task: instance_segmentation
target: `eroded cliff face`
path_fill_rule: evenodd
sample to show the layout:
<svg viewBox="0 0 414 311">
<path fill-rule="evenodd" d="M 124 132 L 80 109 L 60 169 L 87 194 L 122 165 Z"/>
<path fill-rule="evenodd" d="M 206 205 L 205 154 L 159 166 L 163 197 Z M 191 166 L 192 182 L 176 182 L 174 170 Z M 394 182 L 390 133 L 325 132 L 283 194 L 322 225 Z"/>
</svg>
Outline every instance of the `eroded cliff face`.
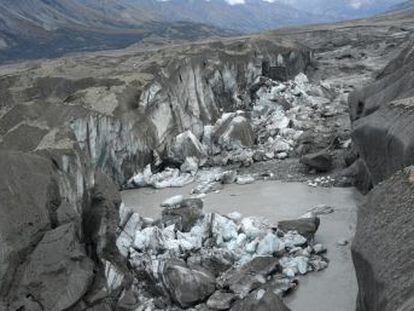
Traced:
<svg viewBox="0 0 414 311">
<path fill-rule="evenodd" d="M 381 311 L 391 310 L 406 311 L 413 310 L 414 294 L 413 296 L 414 282 L 411 274 L 414 269 L 414 262 L 412 258 L 413 248 L 413 216 L 412 210 L 413 202 L 413 184 L 414 179 L 413 168 L 410 167 L 396 173 L 391 177 L 374 188 L 368 196 L 367 201 L 358 211 L 358 222 L 355 239 L 352 247 L 354 264 L 356 268 L 359 287 L 359 292 L 357 302 L 357 311 L 366 311 L 370 310 Z"/>
<path fill-rule="evenodd" d="M 354 168 L 358 170 L 358 184 L 363 192 L 367 192 L 371 189 L 366 202 L 358 211 L 358 223 L 352 251 L 358 279 L 359 291 L 357 306 L 357 311 L 413 310 L 413 279 L 407 276 L 414 270 L 412 256 L 413 251 L 412 236 L 413 221 L 411 208 L 413 175 L 411 166 L 414 162 L 414 147 L 413 132 L 414 105 L 413 90 L 414 82 L 412 72 L 414 65 L 413 45 L 411 44 L 380 73 L 373 84 L 354 93 L 350 97 L 351 118 L 353 122 L 352 138 L 359 158 L 354 164 Z"/>
<path fill-rule="evenodd" d="M 200 139 L 205 125 L 214 123 L 224 111 L 233 110 L 250 98 L 249 88 L 258 77 L 262 75 L 281 80 L 288 79 L 305 70 L 311 59 L 311 52 L 307 49 L 283 40 L 255 37 L 226 41 L 222 43 L 208 43 L 133 54 L 82 56 L 29 65 L 18 69 L 3 68 L 1 84 L 0 134 L 1 210 L 3 215 L 8 215 L 1 227 L 0 285 L 2 300 L 0 306 L 6 310 L 110 310 L 130 283 L 131 277 L 115 245 L 120 202 L 118 187 L 140 169 L 154 160 L 154 151 L 163 158 L 167 157 L 168 147 L 179 133 L 190 130 Z"/>
<path fill-rule="evenodd" d="M 152 159 L 154 149 L 163 156 L 168 146 L 176 135 L 190 129 L 198 138 L 202 137 L 204 124 L 213 124 L 221 115 L 223 111 L 234 110 L 248 99 L 250 87 L 261 74 L 278 80 L 286 80 L 305 70 L 311 59 L 311 52 L 307 49 L 285 41 L 263 38 L 246 38 L 237 40 L 187 46 L 123 56 L 67 59 L 46 63 L 8 76 L 3 83 L 3 93 L 7 100 L 3 103 L 2 132 L 3 148 L 34 150 L 50 130 L 56 127 L 69 127 L 76 137 L 82 150 L 86 151 L 95 166 L 101 169 L 120 185 Z M 19 144 L 20 138 L 29 126 L 31 141 Z"/>
<path fill-rule="evenodd" d="M 362 191 L 367 191 L 371 187 L 388 178 L 396 171 L 414 163 L 412 112 L 413 108 L 413 90 L 414 80 L 412 74 L 414 63 L 413 45 L 411 44 L 379 74 L 376 82 L 369 86 L 357 91 L 350 96 L 351 119 L 353 120 L 353 140 L 360 157 L 360 168 L 365 172 L 360 175 L 364 178 L 363 183 Z"/>
</svg>

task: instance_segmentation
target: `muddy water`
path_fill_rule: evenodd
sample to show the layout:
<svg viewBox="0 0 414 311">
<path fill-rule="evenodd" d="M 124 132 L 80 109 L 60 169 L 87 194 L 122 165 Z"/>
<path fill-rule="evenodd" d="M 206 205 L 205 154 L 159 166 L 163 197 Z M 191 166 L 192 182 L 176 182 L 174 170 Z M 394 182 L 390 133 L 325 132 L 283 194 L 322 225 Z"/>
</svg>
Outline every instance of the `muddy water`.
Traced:
<svg viewBox="0 0 414 311">
<path fill-rule="evenodd" d="M 303 214 L 310 208 L 319 204 L 327 204 L 336 209 L 334 213 L 321 216 L 321 225 L 317 234 L 316 239 L 328 248 L 328 256 L 330 263 L 328 269 L 317 273 L 312 273 L 300 278 L 300 284 L 297 290 L 286 298 L 286 303 L 295 311 L 355 311 L 355 301 L 357 293 L 357 285 L 350 252 L 350 245 L 338 246 L 337 241 L 345 239 L 351 241 L 356 223 L 356 207 L 361 199 L 360 195 L 352 188 L 313 188 L 300 183 L 284 183 L 276 181 L 266 181 L 243 186 L 235 185 L 228 185 L 220 192 L 206 195 L 204 207 L 206 211 L 215 211 L 223 214 L 234 211 L 239 211 L 245 216 L 263 216 L 274 222 L 279 220 L 295 218 Z M 192 186 L 182 188 L 158 190 L 148 189 L 130 190 L 122 192 L 123 202 L 142 215 L 150 217 L 158 217 L 160 212 L 159 206 L 161 202 L 171 196 L 178 194 L 188 195 Z"/>
</svg>

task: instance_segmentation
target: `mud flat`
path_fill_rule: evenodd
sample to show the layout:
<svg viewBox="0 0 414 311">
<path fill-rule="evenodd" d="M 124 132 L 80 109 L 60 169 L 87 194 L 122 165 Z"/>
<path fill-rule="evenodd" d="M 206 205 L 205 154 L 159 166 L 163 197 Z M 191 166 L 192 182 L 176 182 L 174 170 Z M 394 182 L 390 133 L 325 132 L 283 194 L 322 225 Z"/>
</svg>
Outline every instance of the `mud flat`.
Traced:
<svg viewBox="0 0 414 311">
<path fill-rule="evenodd" d="M 245 216 L 263 216 L 274 222 L 280 220 L 297 218 L 313 207 L 321 204 L 325 204 L 333 207 L 335 212 L 325 215 L 321 215 L 321 226 L 316 236 L 317 240 L 327 247 L 330 264 L 326 270 L 299 278 L 300 284 L 297 290 L 286 298 L 287 305 L 296 311 L 314 310 L 327 311 L 347 311 L 354 310 L 357 293 L 357 284 L 351 258 L 349 243 L 343 247 L 337 243 L 345 240 L 351 243 L 356 223 L 356 207 L 361 198 L 357 191 L 351 188 L 313 188 L 301 183 L 285 183 L 277 181 L 265 181 L 247 185 L 228 185 L 218 193 L 210 193 L 205 199 L 205 210 L 217 212 L 224 214 L 237 210 Z M 171 188 L 160 190 L 146 188 L 123 191 L 122 196 L 124 203 L 143 216 L 150 217 L 158 217 L 161 210 L 158 206 L 166 199 L 174 195 L 181 194 L 185 195 L 189 194 L 193 185 L 182 188 Z"/>
</svg>

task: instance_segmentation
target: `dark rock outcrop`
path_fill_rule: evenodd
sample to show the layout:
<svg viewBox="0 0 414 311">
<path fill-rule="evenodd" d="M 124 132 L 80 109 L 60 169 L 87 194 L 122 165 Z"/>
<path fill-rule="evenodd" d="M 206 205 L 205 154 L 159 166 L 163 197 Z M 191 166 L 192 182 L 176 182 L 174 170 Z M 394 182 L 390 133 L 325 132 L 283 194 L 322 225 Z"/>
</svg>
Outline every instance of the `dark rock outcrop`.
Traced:
<svg viewBox="0 0 414 311">
<path fill-rule="evenodd" d="M 234 294 L 221 291 L 217 291 L 208 299 L 207 304 L 208 307 L 213 310 L 229 310 L 232 304 L 235 300 L 236 298 Z"/>
<path fill-rule="evenodd" d="M 301 157 L 300 161 L 307 166 L 312 169 L 314 169 L 319 172 L 325 172 L 330 171 L 333 167 L 333 159 L 328 150 L 324 150 L 314 153 L 307 154 Z"/>
<path fill-rule="evenodd" d="M 161 272 L 163 285 L 166 289 L 174 301 L 178 303 L 181 307 L 186 308 L 197 304 L 203 301 L 210 296 L 214 292 L 216 287 L 215 276 L 205 269 L 194 267 L 190 268 L 180 261 L 172 260 L 164 263 L 162 274 Z"/>
<path fill-rule="evenodd" d="M 301 235 L 309 239 L 313 238 L 320 225 L 320 218 L 318 217 L 313 217 L 309 218 L 303 218 L 292 220 L 279 221 L 278 224 L 278 229 L 282 230 L 284 232 L 292 231 L 296 231 Z"/>
<path fill-rule="evenodd" d="M 388 178 L 396 171 L 414 163 L 414 130 L 413 123 L 414 101 L 413 97 L 414 81 L 412 74 L 414 66 L 414 55 L 412 51 L 413 44 L 411 44 L 379 74 L 375 83 L 351 94 L 349 101 L 353 126 L 352 136 L 355 148 L 362 162 L 359 168 L 366 171 L 358 174 L 365 180 L 358 180 L 359 185 L 374 185 Z M 370 189 L 365 188 L 360 190 L 366 191 Z"/>
<path fill-rule="evenodd" d="M 413 252 L 414 248 L 413 236 L 414 232 L 414 215 L 412 208 L 414 201 L 414 169 L 410 167 L 395 174 L 385 181 L 377 185 L 368 196 L 367 202 L 358 210 L 358 221 L 356 233 L 352 247 L 353 260 L 356 268 L 359 287 L 359 292 L 357 302 L 357 311 L 392 311 L 396 310 L 405 311 L 413 310 L 414 294 L 414 280 L 411 275 L 414 270 Z"/>
<path fill-rule="evenodd" d="M 24 260 L 36 244 L 42 239 L 45 232 L 56 225 L 56 210 L 60 203 L 60 199 L 56 176 L 54 176 L 51 162 L 35 155 L 27 155 L 20 152 L 0 152 L 0 191 L 1 195 L 0 208 L 2 216 L 0 220 L 0 234 L 2 238 L 0 262 L 0 292 L 3 296 L 8 292 L 20 262 Z"/>
<path fill-rule="evenodd" d="M 247 146 L 251 146 L 255 143 L 256 137 L 251 125 L 247 118 L 243 115 L 239 115 L 236 113 L 232 113 L 227 116 L 223 119 L 216 123 L 213 135 L 214 141 L 220 145 L 225 147 L 230 148 L 235 145 Z"/>
<path fill-rule="evenodd" d="M 162 217 L 161 221 L 164 226 L 168 226 L 174 224 L 177 230 L 184 232 L 190 231 L 191 229 L 201 217 L 203 214 L 203 200 L 196 198 L 188 198 L 183 200 L 178 204 L 174 206 L 170 207 L 165 207 L 162 213 Z"/>
<path fill-rule="evenodd" d="M 84 247 L 80 244 L 74 224 L 71 223 L 60 226 L 53 230 L 48 231 L 29 257 L 27 262 L 22 268 L 21 280 L 15 290 L 12 306 L 15 310 L 30 310 L 34 304 L 41 310 L 66 310 L 76 304 L 87 292 L 93 281 L 94 277 L 93 269 L 94 265 L 91 259 L 87 257 Z"/>
<path fill-rule="evenodd" d="M 222 283 L 223 287 L 227 287 L 240 298 L 244 298 L 252 291 L 257 288 L 266 283 L 266 277 L 280 270 L 280 267 L 277 259 L 273 257 L 256 257 L 251 261 L 246 264 L 239 269 L 232 269 L 226 272 L 222 278 Z"/>
<path fill-rule="evenodd" d="M 256 290 L 248 296 L 242 300 L 238 301 L 231 309 L 231 311 L 291 311 L 283 302 L 279 297 L 270 290 L 264 291 L 266 290 Z"/>
<path fill-rule="evenodd" d="M 17 151 L 0 151 L 0 169 L 2 177 L 0 184 L 1 201 L 0 208 L 3 212 L 1 231 L 4 243 L 1 244 L 1 280 L 0 284 L 2 303 L 17 309 L 24 307 L 28 310 L 67 310 L 76 309 L 80 306 L 93 306 L 104 301 L 107 306 L 111 306 L 113 298 L 117 296 L 124 283 L 113 286 L 110 275 L 114 270 L 119 275 L 128 274 L 115 243 L 120 197 L 116 186 L 102 173 L 93 171 L 85 162 L 84 154 L 77 148 L 71 150 L 45 149 L 36 154 Z"/>
<path fill-rule="evenodd" d="M 206 151 L 200 141 L 194 135 L 191 131 L 187 131 L 177 135 L 177 136 L 171 146 L 169 152 L 169 156 L 177 162 L 180 163 L 184 163 L 187 157 L 192 157 L 196 158 L 201 159 L 206 157 Z"/>
</svg>

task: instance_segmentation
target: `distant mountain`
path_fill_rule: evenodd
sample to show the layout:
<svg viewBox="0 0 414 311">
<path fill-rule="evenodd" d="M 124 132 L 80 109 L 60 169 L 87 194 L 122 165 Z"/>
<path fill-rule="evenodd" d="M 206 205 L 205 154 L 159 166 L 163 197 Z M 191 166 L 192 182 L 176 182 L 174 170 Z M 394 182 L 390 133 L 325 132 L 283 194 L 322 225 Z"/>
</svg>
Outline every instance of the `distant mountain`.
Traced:
<svg viewBox="0 0 414 311">
<path fill-rule="evenodd" d="M 21 59 L 59 56 L 67 52 L 119 48 L 144 41 L 157 42 L 175 42 L 185 40 L 196 40 L 214 36 L 225 36 L 240 33 L 256 32 L 283 26 L 338 21 L 354 18 L 358 18 L 382 12 L 401 2 L 403 0 L 0 0 L 0 62 Z"/>
<path fill-rule="evenodd" d="M 394 12 L 399 11 L 406 13 L 414 11 L 414 0 L 409 0 L 391 7 L 390 12 Z"/>
<path fill-rule="evenodd" d="M 128 3 L 144 8 L 146 12 L 152 12 L 162 19 L 170 21 L 185 20 L 195 22 L 200 22 L 244 32 L 260 31 L 288 25 L 299 25 L 313 23 L 333 22 L 364 17 L 386 11 L 392 6 L 405 0 L 128 0 Z"/>
<path fill-rule="evenodd" d="M 0 0 L 0 64 L 9 61 L 26 59 L 55 57 L 69 52 L 121 48 L 143 41 L 168 42 L 193 41 L 215 36 L 222 36 L 235 35 L 234 31 L 225 30 L 211 25 L 186 21 L 167 21 L 156 14 L 146 11 L 145 7 L 138 5 L 141 1 L 122 0 L 118 1 L 88 0 Z"/>
</svg>

